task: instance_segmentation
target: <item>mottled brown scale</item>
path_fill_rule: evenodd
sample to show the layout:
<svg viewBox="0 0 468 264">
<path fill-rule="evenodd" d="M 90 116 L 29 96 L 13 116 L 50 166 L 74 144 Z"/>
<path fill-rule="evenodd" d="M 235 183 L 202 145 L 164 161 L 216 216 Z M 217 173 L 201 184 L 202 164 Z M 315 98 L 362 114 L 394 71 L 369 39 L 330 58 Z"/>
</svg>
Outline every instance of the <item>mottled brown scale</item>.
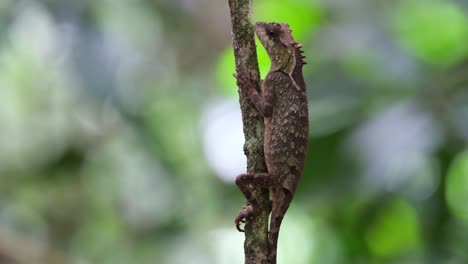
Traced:
<svg viewBox="0 0 468 264">
<path fill-rule="evenodd" d="M 260 22 L 255 25 L 255 30 L 262 44 L 266 49 L 271 61 L 271 67 L 262 84 L 262 95 L 258 93 L 254 87 L 247 85 L 249 83 L 244 76 L 237 76 L 239 88 L 246 92 L 254 105 L 264 117 L 265 126 L 264 143 L 264 152 L 268 173 L 256 174 L 242 174 L 237 177 L 236 183 L 250 204 L 242 210 L 236 218 L 236 226 L 241 231 L 239 224 L 255 214 L 255 210 L 260 206 L 253 194 L 255 188 L 269 188 L 271 192 L 271 219 L 269 233 L 269 264 L 276 264 L 276 252 L 280 226 L 283 218 L 290 204 L 303 169 L 307 151 L 308 139 L 308 109 L 306 87 L 302 74 L 302 68 L 304 64 L 301 47 L 293 38 L 289 26 L 284 23 L 266 23 Z"/>
</svg>

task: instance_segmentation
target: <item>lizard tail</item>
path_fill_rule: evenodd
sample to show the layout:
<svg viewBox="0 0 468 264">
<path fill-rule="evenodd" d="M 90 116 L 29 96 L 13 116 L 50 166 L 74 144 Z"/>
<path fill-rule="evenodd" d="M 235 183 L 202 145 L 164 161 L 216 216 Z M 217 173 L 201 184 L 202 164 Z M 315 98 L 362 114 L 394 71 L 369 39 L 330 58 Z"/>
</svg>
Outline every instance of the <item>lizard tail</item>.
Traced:
<svg viewBox="0 0 468 264">
<path fill-rule="evenodd" d="M 273 202 L 272 206 L 272 210 L 270 223 L 268 245 L 268 253 L 269 264 L 277 264 L 277 247 L 280 228 L 282 221 L 292 199 L 291 193 L 287 190 L 283 188 L 279 188 L 278 190 L 272 190 L 273 201 L 275 201 L 275 196 L 283 198 L 276 201 L 282 201 L 278 203 Z"/>
<path fill-rule="evenodd" d="M 275 221 L 271 220 L 270 226 L 269 237 L 269 244 L 268 248 L 269 248 L 268 254 L 269 264 L 275 264 L 277 263 L 276 258 L 277 260 L 277 246 L 279 233 L 279 229 L 281 224 L 282 219 L 278 219 L 283 217 L 281 216 L 276 216 L 277 219 Z M 273 218 L 273 213 L 272 216 Z"/>
</svg>

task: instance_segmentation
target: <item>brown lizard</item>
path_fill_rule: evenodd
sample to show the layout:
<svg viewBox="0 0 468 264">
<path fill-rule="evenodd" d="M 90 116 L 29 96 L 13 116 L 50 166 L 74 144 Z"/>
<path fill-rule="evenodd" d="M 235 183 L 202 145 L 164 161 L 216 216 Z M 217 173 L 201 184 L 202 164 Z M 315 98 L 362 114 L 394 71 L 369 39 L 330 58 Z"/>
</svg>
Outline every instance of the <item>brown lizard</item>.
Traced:
<svg viewBox="0 0 468 264">
<path fill-rule="evenodd" d="M 268 23 L 260 22 L 255 24 L 255 31 L 271 60 L 271 67 L 261 86 L 261 95 L 250 83 L 248 77 L 236 75 L 238 85 L 241 90 L 246 93 L 259 112 L 263 115 L 265 124 L 264 143 L 264 152 L 268 173 L 242 174 L 236 178 L 236 184 L 244 195 L 248 203 L 239 213 L 235 220 L 237 229 L 242 232 L 240 225 L 253 216 L 260 205 L 254 196 L 254 191 L 258 188 L 269 188 L 271 195 L 271 217 L 269 229 L 268 248 L 268 258 L 270 264 L 276 264 L 276 254 L 280 225 L 294 195 L 298 181 L 303 170 L 308 144 L 308 103 L 305 84 L 302 73 L 302 68 L 304 64 L 301 47 L 293 38 L 288 24 L 282 23 Z"/>
</svg>

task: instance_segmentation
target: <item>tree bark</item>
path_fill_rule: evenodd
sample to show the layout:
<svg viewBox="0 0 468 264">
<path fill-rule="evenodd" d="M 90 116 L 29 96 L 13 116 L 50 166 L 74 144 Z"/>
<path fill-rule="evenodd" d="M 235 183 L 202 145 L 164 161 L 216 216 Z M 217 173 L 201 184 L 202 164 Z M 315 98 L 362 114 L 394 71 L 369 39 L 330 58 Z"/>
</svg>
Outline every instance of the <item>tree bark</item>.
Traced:
<svg viewBox="0 0 468 264">
<path fill-rule="evenodd" d="M 229 0 L 229 5 L 231 13 L 232 34 L 237 76 L 248 76 L 250 81 L 260 90 L 260 77 L 257 59 L 254 31 L 252 21 L 252 0 Z M 267 172 L 264 158 L 263 145 L 264 125 L 263 118 L 258 112 L 250 101 L 246 94 L 239 92 L 240 107 L 242 112 L 243 128 L 245 139 L 244 152 L 247 157 L 247 171 L 250 173 L 256 173 Z M 245 241 L 244 245 L 245 259 L 245 264 L 267 264 L 268 260 L 268 219 L 269 213 L 268 209 L 269 197 L 269 193 L 267 189 L 256 190 L 255 194 L 263 208 L 256 211 L 256 215 L 253 219 L 249 219 L 244 227 L 245 231 Z"/>
</svg>

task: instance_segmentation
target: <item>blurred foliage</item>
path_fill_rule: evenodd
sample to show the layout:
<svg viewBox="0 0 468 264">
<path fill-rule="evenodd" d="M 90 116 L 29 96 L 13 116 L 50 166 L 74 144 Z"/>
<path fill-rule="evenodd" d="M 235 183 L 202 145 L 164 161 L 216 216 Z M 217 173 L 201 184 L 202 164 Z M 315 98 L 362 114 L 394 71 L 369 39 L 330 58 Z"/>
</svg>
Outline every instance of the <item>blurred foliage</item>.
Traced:
<svg viewBox="0 0 468 264">
<path fill-rule="evenodd" d="M 463 152 L 458 155 L 452 163 L 449 169 L 447 177 L 446 194 L 447 192 L 447 203 L 455 215 L 465 220 L 468 220 L 468 208 L 466 202 L 466 197 L 468 194 L 468 188 L 467 190 L 468 182 L 468 152 Z"/>
<path fill-rule="evenodd" d="M 235 176 L 246 169 L 242 149 L 243 138 L 234 77 L 234 62 L 230 40 L 230 22 L 226 1 L 157 0 L 113 1 L 3 0 L 0 6 L 0 263 L 136 263 L 213 263 L 220 264 L 243 263 L 243 235 L 235 230 L 232 219 L 245 201 L 233 183 Z M 293 204 L 285 219 L 279 242 L 279 263 L 468 263 L 468 257 L 468 88 L 468 0 L 407 1 L 363 0 L 346 1 L 296 0 L 255 0 L 254 21 L 289 22 L 296 39 L 303 44 L 308 63 L 304 71 L 309 90 L 310 144 L 306 167 Z M 269 70 L 269 60 L 259 44 L 257 48 L 262 76 Z"/>
<path fill-rule="evenodd" d="M 431 2 L 423 1 L 411 1 L 403 2 L 395 14 L 395 24 L 399 40 L 419 57 L 428 62 L 437 65 L 449 65 L 460 61 L 467 55 L 468 49 L 464 44 L 468 39 L 468 29 L 467 25 L 468 21 L 464 13 L 453 3 L 449 1 L 436 0 Z M 425 30 L 428 28 L 432 30 Z"/>
</svg>

